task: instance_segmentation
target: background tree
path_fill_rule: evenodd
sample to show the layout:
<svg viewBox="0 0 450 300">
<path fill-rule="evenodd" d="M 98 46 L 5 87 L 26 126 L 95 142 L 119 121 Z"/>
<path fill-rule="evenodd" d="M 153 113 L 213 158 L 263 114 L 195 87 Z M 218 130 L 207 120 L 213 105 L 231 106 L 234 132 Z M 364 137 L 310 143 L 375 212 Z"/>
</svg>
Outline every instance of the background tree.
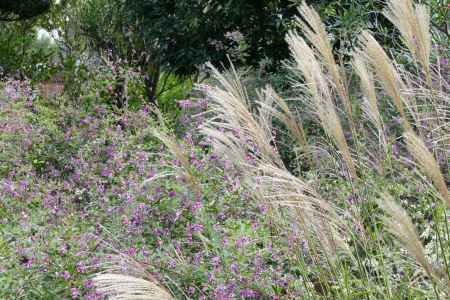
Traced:
<svg viewBox="0 0 450 300">
<path fill-rule="evenodd" d="M 2 0 L 0 3 L 0 21 L 14 21 L 27 19 L 32 18 L 44 13 L 50 9 L 52 3 L 51 0 L 23 0 L 19 1 L 15 0 Z"/>
<path fill-rule="evenodd" d="M 242 43 L 247 44 L 240 58 L 246 57 L 245 61 L 235 59 L 234 64 L 256 65 L 264 58 L 269 58 L 275 65 L 283 58 L 287 57 L 287 48 L 284 41 L 285 27 L 282 23 L 295 13 L 295 8 L 289 5 L 290 1 L 271 0 L 259 1 L 243 1 L 187 0 L 183 1 L 131 0 L 119 1 L 89 0 L 81 3 L 80 28 L 84 36 L 90 40 L 91 46 L 100 51 L 106 51 L 139 67 L 144 75 L 148 101 L 155 102 L 157 86 L 162 73 L 180 76 L 189 76 L 198 74 L 198 67 L 209 60 L 217 65 L 226 64 L 228 55 Z"/>
<path fill-rule="evenodd" d="M 0 3 L 0 72 L 4 75 L 9 75 L 13 74 L 20 77 L 33 77 L 36 79 L 46 72 L 46 64 L 55 53 L 54 48 L 50 41 L 44 38 L 38 38 L 37 29 L 36 25 L 39 23 L 39 16 L 49 11 L 53 2 L 49 0 L 25 0 L 21 1 L 9 0 L 2 0 Z"/>
</svg>

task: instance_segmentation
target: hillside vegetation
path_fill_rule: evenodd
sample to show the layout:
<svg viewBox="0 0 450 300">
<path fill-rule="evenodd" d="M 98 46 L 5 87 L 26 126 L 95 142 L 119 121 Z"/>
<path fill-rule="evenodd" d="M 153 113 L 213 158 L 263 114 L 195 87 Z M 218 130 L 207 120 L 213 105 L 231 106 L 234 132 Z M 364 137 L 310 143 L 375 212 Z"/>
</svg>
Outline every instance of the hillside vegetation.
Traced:
<svg viewBox="0 0 450 300">
<path fill-rule="evenodd" d="M 280 62 L 281 67 L 250 69 L 239 66 L 239 59 L 229 55 L 224 65 L 207 63 L 199 74 L 181 75 L 158 69 L 156 90 L 149 99 L 148 75 L 123 59 L 101 56 L 102 63 L 88 69 L 75 60 L 59 73 L 42 81 L 42 72 L 23 77 L 6 74 L 0 84 L 0 299 L 427 299 L 447 299 L 450 292 L 450 196 L 449 192 L 450 162 L 450 55 L 443 36 L 434 32 L 430 7 L 407 0 L 388 0 L 383 11 L 402 45 L 381 44 L 376 31 L 364 30 L 357 34 L 347 52 L 337 53 L 330 29 L 312 6 L 302 2 L 285 37 L 290 59 Z"/>
</svg>

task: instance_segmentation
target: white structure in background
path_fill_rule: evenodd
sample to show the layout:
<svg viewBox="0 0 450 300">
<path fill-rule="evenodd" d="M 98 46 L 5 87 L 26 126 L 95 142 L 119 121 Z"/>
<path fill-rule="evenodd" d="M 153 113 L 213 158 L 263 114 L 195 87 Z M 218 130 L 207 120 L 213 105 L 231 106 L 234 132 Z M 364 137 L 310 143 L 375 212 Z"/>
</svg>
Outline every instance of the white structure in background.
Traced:
<svg viewBox="0 0 450 300">
<path fill-rule="evenodd" d="M 48 40 L 52 43 L 54 44 L 56 40 L 60 40 L 58 39 L 60 38 L 57 30 L 55 29 L 54 29 L 50 32 L 42 28 L 37 28 L 37 39 L 40 40 Z"/>
</svg>

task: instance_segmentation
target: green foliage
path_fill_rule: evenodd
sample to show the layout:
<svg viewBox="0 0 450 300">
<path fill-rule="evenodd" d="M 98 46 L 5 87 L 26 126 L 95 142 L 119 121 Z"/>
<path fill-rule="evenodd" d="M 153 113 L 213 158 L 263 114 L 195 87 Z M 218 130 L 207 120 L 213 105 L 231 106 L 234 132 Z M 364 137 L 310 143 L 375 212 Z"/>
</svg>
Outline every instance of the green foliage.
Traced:
<svg viewBox="0 0 450 300">
<path fill-rule="evenodd" d="M 11 0 L 2 0 L 0 3 L 0 21 L 11 21 L 22 20 L 32 18 L 44 13 L 50 9 L 52 2 L 51 0 L 23 0 L 19 1 Z"/>
<path fill-rule="evenodd" d="M 4 23 L 0 28 L 0 73 L 3 71 L 4 75 L 21 73 L 29 78 L 44 79 L 53 67 L 53 62 L 56 52 L 56 46 L 47 39 L 44 38 L 38 39 L 36 31 L 33 27 L 33 23 L 24 22 L 22 23 Z"/>
<path fill-rule="evenodd" d="M 157 103 L 161 110 L 171 122 L 172 126 L 176 124 L 180 117 L 180 111 L 178 106 L 177 101 L 178 100 L 189 98 L 191 92 L 193 87 L 192 81 L 188 78 L 178 77 L 174 75 L 170 74 L 163 74 L 158 87 L 157 98 Z"/>
<path fill-rule="evenodd" d="M 258 64 L 262 58 L 267 57 L 276 61 L 287 56 L 287 52 L 283 38 L 285 30 L 282 25 L 283 19 L 296 10 L 288 7 L 289 1 L 265 1 L 256 3 L 245 1 L 229 1 L 225 3 L 218 1 L 168 1 L 164 2 L 149 0 L 127 1 L 124 8 L 129 11 L 130 23 L 137 24 L 136 32 L 141 39 L 158 42 L 152 50 L 156 51 L 155 58 L 164 69 L 180 75 L 189 75 L 197 72 L 197 67 L 207 61 L 216 62 L 225 62 L 227 51 L 238 44 L 239 37 L 232 35 L 242 35 L 248 46 L 245 50 L 247 57 L 246 64 Z"/>
</svg>

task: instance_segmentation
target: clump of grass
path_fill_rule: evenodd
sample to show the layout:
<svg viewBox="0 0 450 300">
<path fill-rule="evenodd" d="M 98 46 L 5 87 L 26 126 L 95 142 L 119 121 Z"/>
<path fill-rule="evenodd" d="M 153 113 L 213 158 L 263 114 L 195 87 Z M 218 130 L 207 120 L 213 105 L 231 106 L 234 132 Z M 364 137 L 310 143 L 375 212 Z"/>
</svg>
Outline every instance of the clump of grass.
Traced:
<svg viewBox="0 0 450 300">
<path fill-rule="evenodd" d="M 391 268 L 391 263 L 403 270 L 407 268 L 400 259 L 392 258 L 398 249 L 391 249 L 388 236 L 377 227 L 380 214 L 376 202 L 383 211 L 382 221 L 427 275 L 420 279 L 426 288 L 433 284 L 435 295 L 447 292 L 445 284 L 448 280 L 444 272 L 430 262 L 428 252 L 406 210 L 394 203 L 394 197 L 384 193 L 379 201 L 377 195 L 389 185 L 410 177 L 411 165 L 400 165 L 398 149 L 390 146 L 388 141 L 403 140 L 384 123 L 389 117 L 381 104 L 386 96 L 391 99 L 400 117 L 406 143 L 401 144 L 401 151 L 408 150 L 426 175 L 431 179 L 444 203 L 450 207 L 448 189 L 438 163 L 431 152 L 414 132 L 414 128 L 419 129 L 422 137 L 432 135 L 437 142 L 448 138 L 449 132 L 441 126 L 436 129 L 421 125 L 416 108 L 426 104 L 436 111 L 441 110 L 435 100 L 447 94 L 445 90 L 429 92 L 422 81 L 414 82 L 415 75 L 395 63 L 367 30 L 360 35 L 361 47 L 353 52 L 352 71 L 358 76 L 363 97 L 362 108 L 364 115 L 361 121 L 353 117 L 349 91 L 345 85 L 345 80 L 333 56 L 325 28 L 316 12 L 304 3 L 299 9 L 301 16 L 297 20 L 306 39 L 295 31 L 290 31 L 285 39 L 289 45 L 293 62 L 290 68 L 300 79 L 299 99 L 305 103 L 333 143 L 345 164 L 345 169 L 353 180 L 347 183 L 352 203 L 338 202 L 342 186 L 334 185 L 334 181 L 346 180 L 324 172 L 319 165 L 310 173 L 295 175 L 271 158 L 278 157 L 270 131 L 273 119 L 280 119 L 308 154 L 314 137 L 306 135 L 300 120 L 270 86 L 261 91 L 256 102 L 259 106 L 258 112 L 251 111 L 247 92 L 240 92 L 241 84 L 228 82 L 213 68 L 216 77 L 222 87 L 212 87 L 206 93 L 213 103 L 211 111 L 214 116 L 201 131 L 217 141 L 213 146 L 222 153 L 233 158 L 234 163 L 242 167 L 242 174 L 254 198 L 269 204 L 276 211 L 269 216 L 279 223 L 300 229 L 312 247 L 310 252 L 311 264 L 317 266 L 321 283 L 327 282 L 325 291 L 313 291 L 311 295 L 334 295 L 331 286 L 344 290 L 343 294 L 351 298 L 355 282 L 364 282 L 363 286 L 384 284 L 383 290 L 392 296 L 400 285 Z M 390 0 L 385 14 L 401 32 L 413 57 L 431 83 L 429 14 L 423 5 L 414 6 L 410 1 Z M 352 151 L 344 134 L 345 120 L 339 119 L 335 97 L 341 98 L 351 128 L 355 131 L 359 122 L 369 121 L 377 133 L 376 142 L 372 141 L 370 136 L 360 136 L 357 151 Z M 374 143 L 378 143 L 381 151 L 380 166 L 388 165 L 386 172 L 379 172 L 375 180 L 371 177 L 374 170 L 362 163 Z M 235 129 L 246 133 L 246 137 L 262 151 L 258 157 L 237 135 L 228 133 Z M 439 239 L 435 251 L 445 256 L 449 235 L 434 232 Z M 441 222 L 444 214 L 433 214 L 433 222 Z M 413 86 L 427 91 L 419 96 Z M 249 155 L 255 159 L 250 162 L 245 157 Z M 303 274 L 307 282 L 313 279 Z M 348 276 L 350 283 L 341 279 Z M 411 286 L 416 284 L 411 276 Z M 442 230 L 434 226 L 432 230 Z"/>
</svg>

